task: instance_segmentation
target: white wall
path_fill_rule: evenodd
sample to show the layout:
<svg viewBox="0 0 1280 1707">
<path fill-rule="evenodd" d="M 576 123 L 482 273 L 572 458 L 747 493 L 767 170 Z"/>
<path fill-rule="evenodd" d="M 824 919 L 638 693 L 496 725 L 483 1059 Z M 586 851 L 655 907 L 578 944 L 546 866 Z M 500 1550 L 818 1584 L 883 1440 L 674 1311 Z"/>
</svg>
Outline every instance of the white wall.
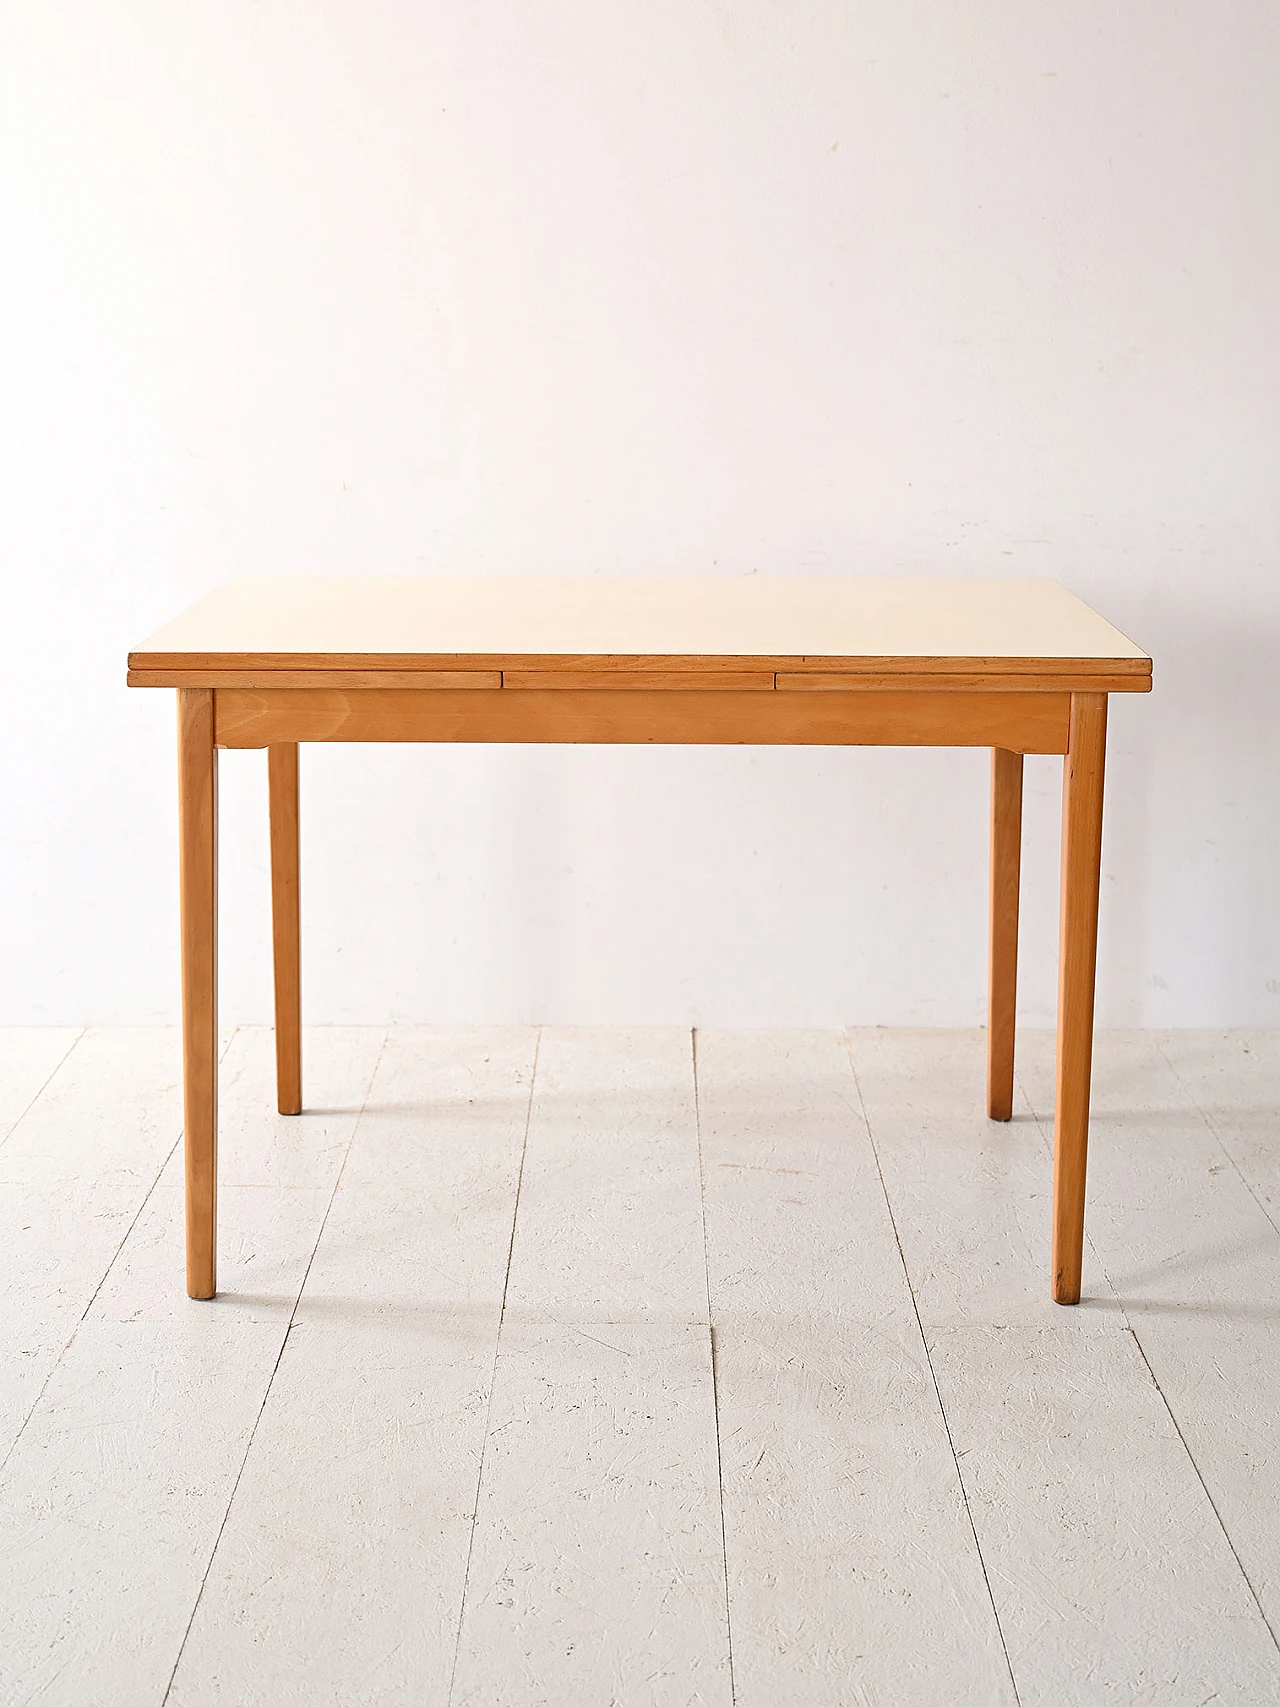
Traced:
<svg viewBox="0 0 1280 1707">
<path fill-rule="evenodd" d="M 125 690 L 126 648 L 229 573 L 263 571 L 885 572 L 1053 576 L 1090 600 L 1155 654 L 1156 693 L 1114 699 L 1100 1016 L 1109 1023 L 1280 1024 L 1277 495 L 1280 9 L 1264 0 L 1048 4 L 1013 0 L 613 0 L 477 6 L 457 0 L 13 3 L 0 56 L 4 740 L 0 786 L 0 1021 L 144 1021 L 176 1012 L 172 695 Z M 977 1023 L 984 997 L 986 757 L 983 753 L 312 748 L 303 752 L 307 1014 L 311 1019 Z M 269 1015 L 263 755 L 223 757 L 223 1012 L 249 1020 Z M 1053 1012 L 1059 762 L 1029 760 L 1022 1009 L 1034 1021 Z"/>
</svg>

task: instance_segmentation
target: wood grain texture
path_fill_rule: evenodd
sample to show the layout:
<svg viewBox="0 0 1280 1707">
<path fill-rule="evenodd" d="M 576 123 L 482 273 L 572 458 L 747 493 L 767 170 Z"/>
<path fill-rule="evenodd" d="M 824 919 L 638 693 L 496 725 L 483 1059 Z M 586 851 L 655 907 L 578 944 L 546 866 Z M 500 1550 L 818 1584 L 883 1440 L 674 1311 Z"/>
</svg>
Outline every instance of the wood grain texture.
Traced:
<svg viewBox="0 0 1280 1707">
<path fill-rule="evenodd" d="M 1062 1702 L 1116 1703 L 1146 1699 L 1173 1707 L 1200 1707 L 1207 1701 L 1265 1702 L 1278 1698 L 1280 1671 L 1277 1652 L 1138 1348 L 1128 1333 L 1056 1333 L 1048 1329 L 954 1327 L 931 1336 L 931 1352 L 1024 1707 L 1059 1707 Z"/>
<path fill-rule="evenodd" d="M 158 672 L 216 668 L 411 669 L 425 668 L 510 669 L 668 668 L 675 662 L 694 669 L 869 669 L 875 673 L 939 670 L 1041 674 L 1048 663 L 1064 673 L 1130 678 L 1139 690 L 1150 676 L 1150 661 L 1137 647 L 1065 589 L 1049 581 L 886 578 L 484 577 L 261 578 L 228 583 L 142 645 L 129 659 L 132 670 Z"/>
<path fill-rule="evenodd" d="M 179 830 L 185 1166 L 186 1177 L 187 1291 L 192 1298 L 213 1298 L 216 1288 L 217 1141 L 217 754 L 214 742 L 214 693 L 201 688 L 178 690 L 179 766 Z"/>
<path fill-rule="evenodd" d="M 1015 668 L 992 660 L 979 672 L 965 673 L 952 669 L 913 669 L 909 675 L 910 688 L 917 691 L 1025 691 L 1030 687 L 1042 692 L 1106 691 L 1150 691 L 1150 676 L 1139 678 L 1129 673 L 1105 675 L 1089 669 L 1067 673 L 1050 665 L 1030 673 L 1025 666 Z M 904 671 L 880 672 L 870 669 L 855 671 L 778 670 L 774 682 L 778 691 L 823 692 L 902 687 L 904 683 Z"/>
<path fill-rule="evenodd" d="M 210 1676 L 219 1677 L 223 1701 L 271 1701 L 274 1707 L 358 1707 L 391 1701 L 446 1702 L 456 1649 L 536 1040 L 531 1029 L 465 1032 L 397 1031 L 389 1037 L 255 1439 L 175 1677 L 172 1707 L 205 1707 Z"/>
<path fill-rule="evenodd" d="M 275 1029 L 277 1068 L 277 1108 L 282 1115 L 298 1115 L 302 1108 L 300 943 L 299 756 L 295 742 L 268 747 L 268 771 Z"/>
<path fill-rule="evenodd" d="M 1090 1101 L 1107 709 L 1106 695 L 1072 695 L 1069 749 L 1064 764 L 1058 1004 L 1058 1053 L 1055 1134 L 1052 1288 L 1057 1303 L 1076 1304 L 1080 1298 Z"/>
<path fill-rule="evenodd" d="M 1093 1089 L 1095 1139 L 1090 1164 L 1089 1245 L 1118 1295 L 1116 1308 L 1140 1345 L 1274 1635 L 1280 1635 L 1280 1483 L 1274 1445 L 1280 1425 L 1280 1241 L 1268 1179 L 1277 1167 L 1275 1138 L 1280 1040 L 1273 1034 L 1100 1032 Z M 1051 1142 L 1055 1071 L 1052 1036 L 1031 1034 L 1020 1073 L 1046 1138 Z"/>
<path fill-rule="evenodd" d="M 501 670 L 451 670 L 363 668 L 279 669 L 262 666 L 255 668 L 220 667 L 188 670 L 129 670 L 127 685 L 137 687 L 268 688 L 335 688 L 348 690 L 366 688 L 408 688 L 424 691 L 443 689 L 454 691 L 501 688 L 503 681 Z"/>
<path fill-rule="evenodd" d="M 496 1338 L 496 1318 L 365 1292 L 324 1314 L 317 1308 L 292 1330 L 168 1698 L 171 1707 L 208 1707 L 210 1675 L 220 1679 L 220 1700 L 288 1707 L 377 1707 L 386 1702 L 445 1703 L 454 1656 Z"/>
<path fill-rule="evenodd" d="M 7 1457 L 41 1390 L 91 1302 L 181 1132 L 180 1044 L 173 1028 L 140 1028 L 122 1032 L 87 1031 L 67 1054 L 0 1147 L 0 1464 Z M 20 1053 L 5 1051 L 6 1077 L 0 1081 L 0 1099 L 30 1090 L 29 1070 Z M 35 1034 L 26 1046 L 43 1067 L 62 1041 Z"/>
<path fill-rule="evenodd" d="M 542 1031 L 453 1696 L 456 1703 L 624 1700 L 729 1703 L 728 1646 L 691 1048 L 688 1031 Z"/>
<path fill-rule="evenodd" d="M 1052 1035 L 1033 1031 L 1023 1040 L 1021 1076 L 1030 1070 L 1044 1130 L 1030 1119 L 995 1126 L 983 1115 L 981 1034 L 852 1031 L 852 1056 L 1023 1707 L 1150 1700 L 1195 1707 L 1207 1700 L 1267 1701 L 1280 1692 L 1280 1659 L 1197 1473 L 1203 1460 L 1189 1455 L 1165 1403 L 1164 1373 L 1154 1381 L 1128 1323 L 1144 1335 L 1101 1276 L 1098 1290 L 1076 1310 L 1058 1310 L 1043 1290 L 1053 1051 Z M 1162 1287 L 1178 1217 L 1198 1218 L 1199 1192 L 1155 1217 L 1145 1192 L 1135 1191 L 1128 1144 L 1099 1145 L 1090 1230 L 1110 1236 L 1111 1212 L 1144 1246 L 1140 1273 Z M 1144 1111 L 1124 1078 L 1098 1090 L 1118 1108 L 1137 1110 L 1131 1133 L 1149 1155 L 1152 1185 L 1162 1172 L 1172 1104 L 1162 1095 Z M 1192 1403 L 1214 1407 L 1206 1372 L 1216 1359 L 1190 1313 L 1162 1319 L 1197 1364 Z M 1248 1412 L 1248 1375 L 1234 1368 L 1221 1388 Z M 1199 1276 L 1191 1267 L 1179 1277 L 1190 1301 Z M 1276 1486 L 1273 1454 L 1259 1481 Z M 1213 1249 L 1221 1223 L 1206 1229 L 1205 1251 Z"/>
<path fill-rule="evenodd" d="M 83 1707 L 87 1703 L 161 1703 L 284 1335 L 283 1323 L 232 1322 L 221 1310 L 203 1311 L 195 1322 L 189 1307 L 184 1323 L 85 1322 L 61 1360 L 0 1481 L 0 1523 L 7 1542 L 0 1574 L 0 1701 L 40 1701 L 43 1707 Z"/>
<path fill-rule="evenodd" d="M 15 1551 L 0 1559 L 0 1700 L 40 1700 L 52 1707 L 80 1707 L 87 1702 L 162 1702 L 261 1410 L 342 1158 L 336 1156 L 324 1188 L 233 1188 L 228 1205 L 223 1278 L 232 1288 L 212 1310 L 184 1301 L 171 1280 L 181 1241 L 181 1189 L 150 1187 L 181 1126 L 175 1033 L 88 1033 L 17 1133 L 14 1163 L 31 1181 L 48 1180 L 67 1203 L 67 1244 L 48 1257 L 47 1283 L 67 1295 L 73 1274 L 90 1286 L 62 1338 L 57 1365 L 0 1481 L 0 1524 Z M 273 1053 L 269 1031 L 235 1034 L 227 1051 L 227 1117 L 259 1134 L 269 1122 Z M 340 1033 L 334 1052 L 316 1052 L 315 1083 L 332 1108 L 345 1108 L 345 1137 L 350 1141 L 382 1038 L 373 1033 Z M 0 1242 L 0 1274 L 13 1261 L 21 1254 Z M 10 1369 L 0 1365 L 0 1397 Z M 99 1268 L 76 1253 L 95 1252 Z"/>
<path fill-rule="evenodd" d="M 399 1027 L 390 1035 L 370 1099 L 369 1114 L 357 1131 L 298 1316 L 341 1314 L 342 1301 L 350 1297 L 422 1310 L 429 1319 L 436 1310 L 476 1311 L 493 1328 L 488 1350 L 492 1356 L 506 1278 L 537 1034 L 523 1027 L 462 1030 Z"/>
<path fill-rule="evenodd" d="M 219 1288 L 217 1313 L 237 1322 L 279 1323 L 282 1333 L 287 1326 L 332 1194 L 332 1187 L 235 1186 L 219 1180 Z M 168 1323 L 180 1334 L 193 1304 L 173 1282 L 181 1267 L 184 1238 L 183 1192 L 159 1185 L 148 1198 L 92 1304 L 87 1320 Z M 224 1102 L 223 1120 L 230 1114 Z"/>
<path fill-rule="evenodd" d="M 990 855 L 987 1110 L 991 1119 L 1007 1121 L 1012 1115 L 1017 997 L 1017 969 L 1022 821 L 1023 755 L 998 748 L 992 750 L 991 783 L 991 840 Z"/>
<path fill-rule="evenodd" d="M 646 1320 L 707 1322 L 707 1308 L 691 1048 L 688 1030 L 649 1028 L 639 1030 L 543 1028 L 507 1294 L 508 1312 L 549 1314 L 556 1322 Z"/>
<path fill-rule="evenodd" d="M 1063 1332 L 1093 1332 L 1109 1320 L 1100 1310 L 1063 1311 L 1054 1304 L 1044 1281 L 1050 1238 L 1051 1164 L 1040 1132 L 1021 1103 L 1011 1123 L 992 1123 L 985 1114 L 985 1039 L 980 1031 L 855 1030 L 848 1034 L 859 1086 L 907 1263 L 911 1286 L 926 1329 L 955 1324 L 1044 1327 Z"/>
<path fill-rule="evenodd" d="M 452 741 L 485 742 L 998 746 L 1030 752 L 1061 752 L 1066 750 L 1070 695 L 1030 693 L 923 693 L 883 690 L 819 694 L 783 694 L 748 691 L 572 690 L 511 692 L 505 689 L 489 693 L 385 691 L 217 690 L 217 740 L 224 747 L 255 747 L 286 741 Z"/>
<path fill-rule="evenodd" d="M 269 1093 L 275 1070 L 275 1044 L 273 1027 L 239 1027 L 218 1071 L 221 1126 L 219 1145 L 219 1181 L 221 1185 L 263 1189 L 333 1187 L 351 1142 L 353 1121 L 382 1047 L 384 1033 L 377 1027 L 324 1026 L 308 1028 L 304 1036 L 310 1063 L 312 1106 L 299 1116 L 279 1116 Z M 166 1187 L 183 1184 L 180 1153 L 168 1162 L 159 1183 Z M 269 1092 L 259 1106 L 264 1084 Z"/>
<path fill-rule="evenodd" d="M 272 1112 L 273 1036 L 259 1027 L 237 1033 L 224 1059 L 222 1295 L 216 1311 L 185 1303 L 173 1287 L 182 1175 L 155 1173 L 181 1128 L 175 1033 L 86 1032 L 0 1148 L 0 1418 L 35 1407 L 0 1481 L 0 1699 L 72 1707 L 93 1701 L 161 1702 L 189 1707 L 267 1699 L 284 1707 L 447 1698 L 485 1432 L 489 1490 L 457 1683 L 490 1700 L 574 1700 L 563 1679 L 605 1679 L 607 1698 L 676 1707 L 718 1695 L 724 1624 L 703 1616 L 702 1490 L 680 1445 L 691 1427 L 705 1455 L 705 1323 L 636 1319 L 602 1345 L 601 1322 L 557 1323 L 535 1306 L 511 1311 L 510 1361 L 485 1428 L 534 1044 L 531 1032 L 391 1033 L 374 1094 L 364 1096 L 380 1032 L 308 1032 L 315 1112 L 287 1120 Z M 946 1481 L 933 1482 L 938 1395 L 897 1332 L 905 1260 L 1023 1707 L 1280 1699 L 1280 1659 L 1257 1602 L 1280 1629 L 1280 1483 L 1273 1444 L 1280 1421 L 1280 1245 L 1269 1201 L 1280 1043 L 1262 1036 L 1098 1034 L 1089 1217 L 1091 1298 L 1064 1312 L 1043 1288 L 1055 1075 L 1053 1035 L 1031 1030 L 1020 1039 L 1018 1119 L 985 1119 L 982 1034 L 875 1031 L 849 1037 L 895 1223 L 886 1237 L 876 1171 L 824 1036 L 700 1033 L 699 1062 L 734 1671 L 740 1703 L 908 1701 L 1001 1701 L 999 1682 L 973 1689 L 974 1651 L 946 1666 L 974 1580 L 957 1562 Z M 635 1216 L 610 1205 L 599 1230 L 639 1272 L 647 1242 L 661 1250 L 679 1117 L 645 1160 L 659 1086 L 632 1075 L 614 1105 L 566 1057 L 558 1070 L 570 1141 L 542 1152 L 568 1203 L 593 1130 L 619 1141 Z M 287 1340 L 288 1299 L 357 1118 L 359 1128 Z M 588 1202 L 564 1256 L 596 1262 Z M 596 1634 L 586 1658 L 551 1649 L 570 1625 Z M 648 1106 L 630 1135 L 625 1113 L 636 1095 Z"/>
<path fill-rule="evenodd" d="M 238 1029 L 220 1064 L 219 1243 L 219 1312 L 241 1321 L 289 1320 L 384 1041 L 378 1028 L 326 1027 L 312 1029 L 308 1040 L 315 1045 L 311 1075 L 317 1108 L 297 1118 L 274 1113 L 270 1093 L 276 1070 L 272 1028 Z M 180 1157 L 174 1155 L 166 1166 L 92 1306 L 92 1318 L 181 1322 L 191 1309 L 172 1282 L 181 1242 L 182 1202 Z"/>
<path fill-rule="evenodd" d="M 1280 1231 L 1280 1150 L 1275 1141 L 1276 1109 L 1280 1108 L 1280 1031 L 1194 1031 L 1179 1030 L 1153 1034 L 1153 1039 L 1185 1091 L 1265 1214 Z"/>
<path fill-rule="evenodd" d="M 732 1707 L 709 1337 L 705 1326 L 667 1322 L 568 1324 L 514 1318 L 503 1324 L 452 1699 L 454 1707 L 539 1707 L 545 1703 L 644 1702 Z"/>
<path fill-rule="evenodd" d="M 736 1701 L 744 1707 L 799 1701 L 817 1707 L 884 1700 L 915 1707 L 946 1701 L 1015 1701 L 948 1441 L 843 1041 L 834 1033 L 727 1033 L 698 1030 L 697 1081 L 706 1199 L 708 1273 L 716 1342 L 717 1389 Z"/>
<path fill-rule="evenodd" d="M 130 1181 L 133 1194 L 105 1263 L 76 1311 L 78 1325 L 64 1335 L 56 1368 L 0 1482 L 0 1523 L 13 1547 L 0 1562 L 0 1699 L 79 1707 L 85 1702 L 162 1702 L 287 1332 L 289 1316 L 340 1165 L 324 1189 L 232 1191 L 223 1277 L 240 1287 L 211 1311 L 184 1301 L 173 1285 L 173 1261 L 181 1247 L 182 1189 L 150 1188 L 181 1127 L 177 1036 L 166 1032 L 88 1033 L 15 1136 L 24 1168 L 56 1185 L 78 1212 L 74 1236 L 83 1247 L 108 1248 L 98 1215 Z M 229 1118 L 268 1122 L 274 1065 L 269 1031 L 233 1037 L 227 1053 Z M 347 1137 L 355 1125 L 380 1037 L 345 1038 L 315 1065 L 317 1083 L 332 1104 L 346 1107 Z M 48 1278 L 64 1288 L 78 1260 L 69 1243 Z M 19 1256 L 0 1241 L 1 1273 Z M 66 1183 L 77 1177 L 89 1201 L 79 1200 Z M 0 1364 L 0 1394 L 10 1377 Z"/>
<path fill-rule="evenodd" d="M 726 690 L 773 691 L 776 676 L 772 670 L 639 669 L 631 668 L 624 670 L 597 667 L 593 669 L 570 670 L 536 669 L 507 669 L 502 672 L 501 686 L 518 691 L 577 689 L 671 691 L 722 691 Z"/>
<path fill-rule="evenodd" d="M 13 1129 L 60 1067 L 83 1033 L 79 1027 L 33 1027 L 0 1028 L 0 1148 Z"/>
</svg>

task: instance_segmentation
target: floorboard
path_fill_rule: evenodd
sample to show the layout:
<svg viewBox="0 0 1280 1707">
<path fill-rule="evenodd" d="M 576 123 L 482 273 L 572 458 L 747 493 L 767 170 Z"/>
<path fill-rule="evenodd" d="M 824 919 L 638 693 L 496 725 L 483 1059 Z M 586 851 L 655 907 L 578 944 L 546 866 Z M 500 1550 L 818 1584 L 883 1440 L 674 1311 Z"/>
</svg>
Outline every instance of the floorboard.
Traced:
<svg viewBox="0 0 1280 1707">
<path fill-rule="evenodd" d="M 220 1297 L 199 1305 L 183 1295 L 179 1045 L 174 1031 L 0 1032 L 0 1702 L 31 1707 L 621 1706 L 910 1707 L 913 1702 L 1068 1707 L 1280 1702 L 1280 1212 L 1280 1033 L 1099 1035 L 1083 1303 L 1063 1310 L 1048 1299 L 1053 1039 L 1020 1036 L 1017 1118 L 1003 1126 L 984 1119 L 981 1033 L 701 1033 L 464 1031 L 317 1029 L 305 1034 L 305 1115 L 275 1114 L 271 1032 L 230 1032 L 222 1064 Z"/>
<path fill-rule="evenodd" d="M 175 1037 L 171 1034 L 89 1033 L 14 1134 L 6 1158 L 40 1187 L 68 1189 L 85 1180 L 108 1212 L 85 1214 L 80 1232 L 96 1250 L 96 1296 L 74 1299 L 81 1313 L 0 1483 L 0 1531 L 6 1538 L 0 1573 L 0 1699 L 72 1707 L 98 1702 L 160 1707 L 288 1328 L 289 1317 L 332 1191 L 306 1186 L 281 1201 L 269 1190 L 252 1210 L 232 1195 L 229 1243 L 219 1277 L 224 1290 L 212 1304 L 186 1300 L 175 1209 L 182 1193 L 154 1183 L 177 1132 Z M 274 1123 L 273 1057 L 250 1032 L 230 1039 L 222 1117 L 232 1127 L 263 1133 Z M 313 1067 L 313 1090 L 343 1108 L 349 1140 L 381 1043 L 378 1033 Z M 69 1245 L 48 1258 L 49 1277 L 80 1274 Z M 236 1284 L 266 1276 L 277 1292 L 243 1294 Z M 246 1232 L 262 1260 L 243 1261 Z"/>
<path fill-rule="evenodd" d="M 709 1344 L 705 1326 L 681 1324 L 525 1322 L 504 1323 L 452 1707 L 550 1707 L 551 1703 L 729 1707 L 731 1695 Z"/>
<path fill-rule="evenodd" d="M 1115 1289 L 1117 1311 L 1131 1328 L 1273 1632 L 1280 1633 L 1280 1483 L 1276 1470 L 1277 1421 L 1280 1417 L 1280 1239 L 1266 1209 L 1265 1107 L 1249 1100 L 1275 1083 L 1268 1069 L 1234 1074 L 1230 1047 L 1220 1057 L 1234 1090 L 1210 1095 L 1202 1080 L 1200 1106 L 1189 1092 L 1203 1050 L 1139 1033 L 1111 1033 L 1100 1040 L 1096 1063 L 1087 1217 L 1096 1262 L 1090 1277 L 1092 1291 Z M 1022 1078 L 1043 1125 L 1047 1146 L 1052 1134 L 1052 1052 L 1044 1035 L 1029 1038 Z M 1280 1654 L 1272 1652 L 1272 1687 L 1280 1700 Z M 1273 1133 L 1280 1125 L 1279 1103 L 1269 1117 Z M 1204 1111 L 1218 1109 L 1213 1125 Z"/>
<path fill-rule="evenodd" d="M 1050 1160 L 1040 1132 L 1025 1116 L 1004 1127 L 982 1113 L 983 1040 L 972 1034 L 858 1032 L 850 1045 L 1023 1707 L 1158 1700 L 1165 1707 L 1197 1707 L 1211 1699 L 1246 1702 L 1276 1699 L 1280 1679 L 1270 1635 L 1156 1385 L 1090 1247 L 1088 1301 L 1074 1310 L 1047 1300 Z"/>
<path fill-rule="evenodd" d="M 707 1305 L 691 1041 L 688 1030 L 604 1031 L 547 1028 L 542 1033 L 507 1297 L 507 1313 L 563 1321 L 673 1320 L 707 1322 Z"/>
<path fill-rule="evenodd" d="M 36 1069 L 19 1058 L 12 1104 L 20 1101 L 39 1077 L 43 1086 L 0 1147 L 0 1389 L 0 1466 L 12 1449 L 44 1385 L 106 1275 L 181 1131 L 177 1035 L 168 1029 L 86 1033 L 53 1070 L 44 1034 L 36 1034 Z"/>
<path fill-rule="evenodd" d="M 1280 1143 L 1276 1142 L 1280 1119 L 1280 1033 L 1171 1031 L 1155 1034 L 1153 1041 L 1269 1219 L 1280 1231 Z"/>
<path fill-rule="evenodd" d="M 42 1707 L 159 1707 L 275 1361 L 283 1332 L 277 1324 L 236 1321 L 207 1314 L 205 1321 L 86 1323 L 61 1359 L 0 1483 L 0 1700 Z"/>
<path fill-rule="evenodd" d="M 175 1678 L 169 1705 L 268 1702 L 274 1707 L 445 1702 L 455 1654 L 537 1034 L 527 1030 L 444 1034 L 400 1029 L 388 1039 Z"/>
<path fill-rule="evenodd" d="M 0 1146 L 64 1060 L 82 1033 L 75 1028 L 33 1027 L 0 1028 Z"/>
<path fill-rule="evenodd" d="M 1004 1703 L 1014 1699 L 998 1629 L 842 1037 L 833 1033 L 745 1034 L 698 1032 L 697 1067 L 711 1303 L 716 1329 L 716 1368 L 736 1699 L 744 1707 L 796 1707 L 881 1702 L 928 1707 L 945 1700 Z"/>
<path fill-rule="evenodd" d="M 731 1694 L 691 1043 L 687 1031 L 543 1032 L 539 1055 L 453 1697 L 454 1704 L 591 1702 L 729 1705 Z"/>
</svg>

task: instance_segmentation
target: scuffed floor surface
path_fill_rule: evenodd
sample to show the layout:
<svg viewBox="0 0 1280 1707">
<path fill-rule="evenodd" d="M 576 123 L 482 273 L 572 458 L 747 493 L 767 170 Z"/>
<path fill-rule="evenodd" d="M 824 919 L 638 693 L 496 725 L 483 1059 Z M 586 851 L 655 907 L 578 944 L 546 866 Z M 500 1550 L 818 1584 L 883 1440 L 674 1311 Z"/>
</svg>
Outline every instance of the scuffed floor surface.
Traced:
<svg viewBox="0 0 1280 1707">
<path fill-rule="evenodd" d="M 1016 1119 L 1004 1127 L 984 1119 L 982 1035 L 914 1032 L 459 1031 L 328 1029 L 307 1033 L 303 1117 L 274 1115 L 271 1033 L 242 1029 L 227 1039 L 222 1074 L 220 1296 L 202 1305 L 183 1296 L 179 1051 L 172 1032 L 3 1032 L 0 1044 L 0 1700 L 8 1707 L 358 1707 L 369 1702 L 431 1707 L 888 1707 L 1255 1704 L 1280 1701 L 1280 1035 L 1114 1034 L 1099 1039 L 1083 1305 L 1066 1311 L 1048 1301 L 1052 1038 L 1021 1037 Z"/>
</svg>

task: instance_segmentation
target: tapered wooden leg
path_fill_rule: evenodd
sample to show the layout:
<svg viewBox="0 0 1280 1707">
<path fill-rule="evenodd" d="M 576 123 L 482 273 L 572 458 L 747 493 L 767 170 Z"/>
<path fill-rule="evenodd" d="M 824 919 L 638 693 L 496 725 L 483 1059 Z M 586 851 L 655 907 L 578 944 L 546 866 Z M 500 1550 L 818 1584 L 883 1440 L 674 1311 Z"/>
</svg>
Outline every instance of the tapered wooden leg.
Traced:
<svg viewBox="0 0 1280 1707">
<path fill-rule="evenodd" d="M 1091 1075 L 1107 706 L 1106 694 L 1073 694 L 1064 778 L 1055 1135 L 1052 1281 L 1053 1298 L 1060 1304 L 1076 1304 L 1080 1298 Z"/>
<path fill-rule="evenodd" d="M 1005 1121 L 1011 1119 L 1013 1098 L 1023 773 L 1023 754 L 997 748 L 992 751 L 991 790 L 991 836 L 987 1106 L 989 1118 Z"/>
<path fill-rule="evenodd" d="M 217 757 L 214 741 L 214 693 L 207 689 L 178 689 L 180 890 L 184 1099 L 184 1136 L 187 1291 L 192 1298 L 211 1299 L 216 1291 L 217 1096 Z"/>
<path fill-rule="evenodd" d="M 291 1115 L 302 1112 L 301 1064 L 298 746 L 293 743 L 269 745 L 268 754 L 277 1081 L 278 1112 Z"/>
</svg>

